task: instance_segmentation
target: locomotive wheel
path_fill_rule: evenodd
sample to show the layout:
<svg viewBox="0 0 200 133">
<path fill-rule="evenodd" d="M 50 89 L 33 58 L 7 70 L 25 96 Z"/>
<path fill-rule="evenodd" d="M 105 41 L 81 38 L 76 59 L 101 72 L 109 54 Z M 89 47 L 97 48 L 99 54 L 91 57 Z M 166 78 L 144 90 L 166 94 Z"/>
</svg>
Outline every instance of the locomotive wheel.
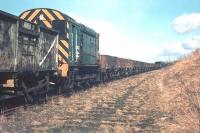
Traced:
<svg viewBox="0 0 200 133">
<path fill-rule="evenodd" d="M 64 91 L 65 91 L 70 94 L 70 95 L 74 93 L 74 84 L 73 79 L 72 81 L 70 77 L 68 77 L 64 84 L 63 89 L 64 87 Z"/>
<path fill-rule="evenodd" d="M 57 91 L 58 94 L 61 94 L 63 89 L 63 79 L 61 78 L 59 78 L 56 83 L 55 89 L 59 89 Z M 56 88 L 57 87 L 59 88 Z"/>
<path fill-rule="evenodd" d="M 57 84 L 58 90 L 58 94 L 61 94 L 63 90 L 64 91 L 69 90 L 70 86 L 71 83 L 70 78 L 59 78 L 56 84 Z"/>
<path fill-rule="evenodd" d="M 57 83 L 56 87 L 59 87 L 58 88 L 58 94 L 61 94 L 63 89 L 63 84 L 64 86 L 63 82 L 64 82 L 62 78 L 60 78 L 58 79 L 56 85 Z M 56 89 L 57 89 L 57 88 L 56 88 Z"/>
</svg>

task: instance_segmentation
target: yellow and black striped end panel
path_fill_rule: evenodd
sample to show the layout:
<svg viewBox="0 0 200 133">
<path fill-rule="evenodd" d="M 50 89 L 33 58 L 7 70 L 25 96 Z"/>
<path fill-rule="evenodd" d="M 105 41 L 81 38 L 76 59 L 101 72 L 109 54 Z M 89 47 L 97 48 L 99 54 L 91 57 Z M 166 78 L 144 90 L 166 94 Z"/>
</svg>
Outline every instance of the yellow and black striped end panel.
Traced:
<svg viewBox="0 0 200 133">
<path fill-rule="evenodd" d="M 21 19 L 25 19 L 27 16 L 31 11 L 27 11 L 22 14 L 20 16 Z"/>
<path fill-rule="evenodd" d="M 59 41 L 58 52 L 58 59 L 61 64 L 64 64 L 62 63 L 66 64 L 67 63 L 68 65 L 69 61 L 68 63 L 69 51 L 69 45 L 67 41 L 65 40 L 61 40 Z"/>
<path fill-rule="evenodd" d="M 40 9 L 34 9 L 23 12 L 20 16 L 21 19 L 27 20 L 31 22 L 36 23 L 38 18 L 40 20 L 41 20 L 44 25 L 49 28 L 52 28 L 52 21 L 55 20 L 65 20 L 65 18 L 63 14 L 58 11 L 50 9 L 42 8 Z"/>
<path fill-rule="evenodd" d="M 65 20 L 65 18 L 63 14 L 58 11 L 50 9 L 42 8 L 40 9 L 34 9 L 23 12 L 19 17 L 22 19 L 35 23 L 37 23 L 39 19 L 42 23 L 42 24 L 48 28 L 52 28 L 52 21 L 57 20 Z M 58 58 L 58 62 L 60 67 L 59 67 L 62 72 L 62 74 L 61 75 L 65 77 L 67 76 L 68 68 L 68 64 L 69 64 L 68 60 L 69 54 L 69 43 L 67 42 L 68 41 L 63 39 L 59 40 L 58 52 L 57 56 Z"/>
</svg>

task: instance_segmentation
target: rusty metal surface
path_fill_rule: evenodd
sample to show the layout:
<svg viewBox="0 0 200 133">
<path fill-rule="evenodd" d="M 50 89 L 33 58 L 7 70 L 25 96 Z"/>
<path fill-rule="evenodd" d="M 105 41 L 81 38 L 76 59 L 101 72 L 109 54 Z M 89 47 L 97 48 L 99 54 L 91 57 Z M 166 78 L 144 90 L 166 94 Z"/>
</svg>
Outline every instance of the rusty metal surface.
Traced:
<svg viewBox="0 0 200 133">
<path fill-rule="evenodd" d="M 37 69 L 42 70 L 56 70 L 58 65 L 57 58 L 57 56 L 56 56 L 58 52 L 57 48 L 58 44 L 58 36 L 57 34 L 53 34 L 45 32 L 46 31 L 41 31 L 39 41 L 39 43 L 36 49 L 36 53 L 35 57 L 36 59 L 36 63 L 39 68 Z"/>
<path fill-rule="evenodd" d="M 17 53 L 17 70 L 20 71 L 37 71 L 56 70 L 57 68 L 57 59 L 56 55 L 57 53 L 58 37 L 57 32 L 44 29 L 45 28 L 40 28 L 39 33 L 38 35 L 38 31 L 35 27 L 37 25 L 29 22 L 27 22 L 30 28 L 26 28 L 26 30 L 23 26 L 23 22 L 20 22 L 20 30 L 18 40 L 19 43 Z"/>
<path fill-rule="evenodd" d="M 101 55 L 100 58 L 100 62 L 101 68 L 105 69 L 116 68 L 119 66 L 117 59 L 117 57 L 115 57 L 107 55 Z"/>
<path fill-rule="evenodd" d="M 100 64 L 102 69 L 113 69 L 126 68 L 130 69 L 137 68 L 143 69 L 144 68 L 153 68 L 157 66 L 153 63 L 147 63 L 139 61 L 136 61 L 134 60 L 121 58 L 107 55 L 101 55 L 100 58 Z"/>
<path fill-rule="evenodd" d="M 127 59 L 121 58 L 116 57 L 107 55 L 101 55 L 100 58 L 100 62 L 101 68 L 106 69 L 121 68 L 133 68 L 136 64 L 134 60 Z"/>
<path fill-rule="evenodd" d="M 1 18 L 0 21 L 0 71 L 3 72 L 22 71 L 49 70 L 53 70 L 57 69 L 57 58 L 56 56 L 57 52 L 58 36 L 56 32 L 54 31 L 50 32 L 40 29 L 40 36 L 38 36 L 39 31 L 37 25 L 29 22 L 20 21 L 16 21 L 10 20 L 6 18 L 5 19 Z"/>
<path fill-rule="evenodd" d="M 18 56 L 18 70 L 26 71 L 33 70 L 34 68 L 34 63 L 35 65 L 34 60 L 35 50 L 37 41 L 37 37 L 28 35 L 21 33 L 19 35 L 18 41 L 19 39 L 19 44 L 17 56 Z"/>
<path fill-rule="evenodd" d="M 16 56 L 15 50 L 17 43 L 17 24 L 13 22 L 10 22 L 6 20 L 1 19 L 0 22 L 0 71 L 14 71 L 15 69 L 15 54 Z"/>
</svg>

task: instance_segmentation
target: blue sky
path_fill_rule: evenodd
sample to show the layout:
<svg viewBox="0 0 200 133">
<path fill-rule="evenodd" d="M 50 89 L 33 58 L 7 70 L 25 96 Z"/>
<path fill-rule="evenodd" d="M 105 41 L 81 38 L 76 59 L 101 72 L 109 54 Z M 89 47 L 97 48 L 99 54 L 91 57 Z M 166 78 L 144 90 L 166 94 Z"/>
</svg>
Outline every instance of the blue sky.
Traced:
<svg viewBox="0 0 200 133">
<path fill-rule="evenodd" d="M 196 48 L 200 47 L 200 30 L 199 32 L 200 24 L 200 5 L 200 0 L 126 0 L 8 0 L 6 1 L 1 1 L 0 9 L 7 12 L 18 15 L 25 10 L 40 7 L 44 7 L 56 9 L 74 18 L 79 22 L 91 27 L 100 33 L 100 52 L 103 54 L 108 54 L 123 57 L 150 62 L 161 60 L 167 61 L 179 58 L 184 55 L 189 53 Z"/>
</svg>

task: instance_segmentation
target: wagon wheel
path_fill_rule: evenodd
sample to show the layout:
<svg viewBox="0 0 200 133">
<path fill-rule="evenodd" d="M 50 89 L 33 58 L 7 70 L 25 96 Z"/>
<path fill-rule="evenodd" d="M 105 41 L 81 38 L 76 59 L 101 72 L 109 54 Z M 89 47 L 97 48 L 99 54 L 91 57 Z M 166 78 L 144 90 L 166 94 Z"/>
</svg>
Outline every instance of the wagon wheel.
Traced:
<svg viewBox="0 0 200 133">
<path fill-rule="evenodd" d="M 23 80 L 22 79 L 21 86 L 24 96 L 26 105 L 28 103 L 33 103 L 34 100 L 33 99 L 29 93 L 28 90 L 28 88 L 25 84 Z"/>
<path fill-rule="evenodd" d="M 44 94 L 45 92 L 45 104 L 47 102 L 48 96 L 49 86 L 50 88 L 49 79 L 49 75 L 48 73 L 45 77 L 45 83 L 46 81 L 45 85 L 46 84 L 44 88 L 44 92 L 45 90 Z"/>
<path fill-rule="evenodd" d="M 70 76 L 66 78 L 63 82 L 63 87 L 62 87 L 65 92 L 66 90 L 67 94 L 69 92 L 70 94 L 73 90 L 73 88 L 71 86 L 73 83 Z"/>
</svg>

